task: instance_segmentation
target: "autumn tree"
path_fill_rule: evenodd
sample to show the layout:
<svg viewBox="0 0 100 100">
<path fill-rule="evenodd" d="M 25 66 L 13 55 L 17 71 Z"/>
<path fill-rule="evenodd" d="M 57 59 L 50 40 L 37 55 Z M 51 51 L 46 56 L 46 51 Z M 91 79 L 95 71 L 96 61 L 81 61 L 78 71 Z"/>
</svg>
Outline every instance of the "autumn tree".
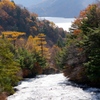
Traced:
<svg viewBox="0 0 100 100">
<path fill-rule="evenodd" d="M 10 10 L 15 8 L 15 4 L 12 2 L 9 1 L 11 0 L 1 0 L 0 5 L 1 8 L 5 7 L 4 8 L 5 10 L 9 9 L 7 10 L 11 9 Z"/>
<path fill-rule="evenodd" d="M 22 32 L 10 31 L 4 31 L 6 32 L 2 32 L 2 37 L 6 38 L 11 41 L 13 41 L 14 46 L 16 46 L 16 40 L 21 36 L 22 36 L 26 34 Z"/>
<path fill-rule="evenodd" d="M 49 54 L 49 50 L 46 46 L 47 43 L 45 39 L 46 36 L 42 33 L 40 34 L 36 35 L 38 36 L 32 37 L 34 36 L 29 36 L 28 41 L 27 39 L 26 47 L 29 51 L 34 52 L 40 52 L 41 56 L 44 57 L 48 58 Z"/>
<path fill-rule="evenodd" d="M 37 40 L 38 42 L 38 46 L 40 46 L 41 55 L 43 58 L 44 55 L 44 51 L 45 53 L 46 47 L 44 50 L 44 45 L 46 45 L 45 36 L 42 32 L 40 35 L 39 33 Z"/>
<path fill-rule="evenodd" d="M 39 52 L 39 49 L 37 43 L 36 39 L 37 41 L 37 36 L 33 37 L 34 36 L 30 35 L 27 40 L 25 47 L 28 51 L 33 52 Z"/>
<path fill-rule="evenodd" d="M 97 5 L 95 4 L 91 4 L 93 5 L 90 5 L 85 9 L 81 11 L 79 15 L 75 20 L 73 23 L 71 29 L 70 27 L 70 32 L 77 36 L 78 34 L 82 33 L 82 29 L 80 28 L 82 28 L 82 24 L 85 24 L 84 23 L 87 19 L 88 21 L 87 25 L 89 26 L 83 25 L 84 27 L 85 30 L 85 27 L 87 32 L 88 30 L 87 31 L 88 28 L 87 27 L 91 26 L 89 27 L 93 27 L 95 26 L 99 23 L 98 22 L 97 18 L 98 20 L 97 16 L 98 18 L 97 13 Z M 91 16 L 91 17 L 89 20 L 88 17 Z M 93 15 L 95 16 L 92 16 Z M 93 19 L 95 20 L 92 20 Z M 95 25 L 94 26 L 94 24 L 95 24 Z"/>
</svg>

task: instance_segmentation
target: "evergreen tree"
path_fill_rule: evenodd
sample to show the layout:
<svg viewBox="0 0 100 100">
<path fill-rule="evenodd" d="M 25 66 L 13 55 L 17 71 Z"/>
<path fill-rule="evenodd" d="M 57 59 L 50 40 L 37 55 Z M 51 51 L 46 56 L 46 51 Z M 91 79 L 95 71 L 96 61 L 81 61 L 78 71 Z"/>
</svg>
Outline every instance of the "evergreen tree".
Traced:
<svg viewBox="0 0 100 100">
<path fill-rule="evenodd" d="M 17 75 L 20 70 L 19 66 L 18 68 L 19 64 L 15 61 L 14 56 L 10 49 L 10 45 L 11 45 L 7 40 L 1 39 L 0 40 L 0 88 L 1 92 L 4 91 L 8 92 L 9 93 L 13 93 L 14 92 L 12 87 L 17 84 L 18 80 L 19 82 L 20 77 L 18 76 Z"/>
<path fill-rule="evenodd" d="M 100 63 L 99 65 L 100 59 L 100 4 L 92 4 L 94 5 L 89 5 L 85 10 L 81 11 L 79 16 L 74 22 L 71 29 L 69 36 L 67 36 L 67 41 L 66 45 L 67 53 L 67 57 L 65 63 L 66 61 L 66 70 L 65 74 L 70 76 L 70 80 L 73 80 L 77 82 L 85 82 L 95 86 L 98 85 L 99 87 L 100 77 Z M 71 70 L 68 73 L 68 71 L 70 68 Z M 63 58 L 65 56 L 63 55 L 61 58 Z M 62 59 L 60 60 L 63 61 Z M 73 75 L 74 73 L 74 77 Z M 85 77 L 85 81 L 84 79 Z"/>
</svg>

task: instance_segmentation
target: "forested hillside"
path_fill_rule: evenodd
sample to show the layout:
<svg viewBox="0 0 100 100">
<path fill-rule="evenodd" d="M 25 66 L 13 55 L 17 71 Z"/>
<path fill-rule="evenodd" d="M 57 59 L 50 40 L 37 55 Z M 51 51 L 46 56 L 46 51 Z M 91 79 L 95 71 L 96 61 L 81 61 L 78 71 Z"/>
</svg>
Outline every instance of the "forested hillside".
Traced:
<svg viewBox="0 0 100 100">
<path fill-rule="evenodd" d="M 65 33 L 67 33 L 63 31 L 63 29 L 56 27 L 53 23 L 46 20 L 41 21 L 37 19 L 37 17 L 38 15 L 34 13 L 30 13 L 26 8 L 22 8 L 14 4 L 16 3 L 12 2 L 9 2 L 9 0 L 2 0 L 4 1 L 0 2 L 0 32 L 3 31 L 15 31 L 24 32 L 26 33 L 26 37 L 27 36 L 31 35 L 34 36 L 40 33 L 44 33 L 46 35 L 46 39 L 49 44 L 49 45 L 53 45 L 53 44 L 57 43 L 58 40 L 63 40 L 64 36 L 65 38 Z"/>
<path fill-rule="evenodd" d="M 68 77 L 69 77 L 70 80 L 79 83 L 84 83 L 92 86 L 99 87 L 100 87 L 100 44 L 99 46 L 100 42 L 100 2 L 96 3 L 98 4 L 93 4 L 88 6 L 85 10 L 81 11 L 79 16 L 73 23 L 71 28 L 70 29 L 70 34 L 68 35 L 67 36 L 66 46 L 58 53 L 56 60 L 57 65 L 60 66 L 61 69 L 64 69 L 64 75 Z"/>
</svg>

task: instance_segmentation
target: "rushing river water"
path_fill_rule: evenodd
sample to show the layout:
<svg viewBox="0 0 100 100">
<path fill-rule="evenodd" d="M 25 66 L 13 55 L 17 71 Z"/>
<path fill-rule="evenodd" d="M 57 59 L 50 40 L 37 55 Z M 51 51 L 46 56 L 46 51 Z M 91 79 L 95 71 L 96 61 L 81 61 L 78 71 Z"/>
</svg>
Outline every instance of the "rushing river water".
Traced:
<svg viewBox="0 0 100 100">
<path fill-rule="evenodd" d="M 8 97 L 7 100 L 100 100 L 100 89 L 86 87 L 84 86 L 79 86 L 75 84 L 68 81 L 69 80 L 62 75 L 64 74 L 56 74 L 52 75 L 41 75 L 36 77 L 38 78 L 26 79 L 26 80 L 21 82 L 21 84 L 14 88 L 17 88 L 18 90 L 15 94 Z"/>
</svg>

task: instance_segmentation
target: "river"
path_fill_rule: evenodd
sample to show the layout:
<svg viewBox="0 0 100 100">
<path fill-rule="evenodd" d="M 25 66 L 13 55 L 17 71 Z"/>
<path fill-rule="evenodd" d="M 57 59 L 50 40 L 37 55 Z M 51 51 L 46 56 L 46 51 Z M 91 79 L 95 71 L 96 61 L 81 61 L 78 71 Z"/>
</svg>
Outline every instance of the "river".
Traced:
<svg viewBox="0 0 100 100">
<path fill-rule="evenodd" d="M 8 97 L 7 100 L 100 100 L 100 89 L 87 87 L 87 86 L 78 85 L 74 83 L 70 83 L 72 82 L 68 81 L 68 78 L 64 77 L 62 73 L 58 74 L 44 75 L 40 75 L 35 78 L 29 79 L 25 79 L 25 80 L 21 82 L 21 84 L 13 88 L 15 88 L 19 90 L 14 94 Z"/>
<path fill-rule="evenodd" d="M 15 87 L 18 91 L 14 94 L 8 97 L 7 100 L 100 100 L 100 89 L 89 87 L 82 85 L 78 85 L 74 83 L 70 83 L 72 82 L 68 81 L 68 78 L 64 77 L 62 73 L 60 74 L 43 75 L 40 75 L 35 78 L 29 79 L 25 79 L 25 80 L 21 82 L 21 84 Z M 46 17 L 41 17 L 38 19 L 46 19 L 55 23 L 58 27 L 62 27 L 64 30 L 68 31 L 71 25 L 74 20 L 74 18 L 62 18 Z"/>
</svg>

